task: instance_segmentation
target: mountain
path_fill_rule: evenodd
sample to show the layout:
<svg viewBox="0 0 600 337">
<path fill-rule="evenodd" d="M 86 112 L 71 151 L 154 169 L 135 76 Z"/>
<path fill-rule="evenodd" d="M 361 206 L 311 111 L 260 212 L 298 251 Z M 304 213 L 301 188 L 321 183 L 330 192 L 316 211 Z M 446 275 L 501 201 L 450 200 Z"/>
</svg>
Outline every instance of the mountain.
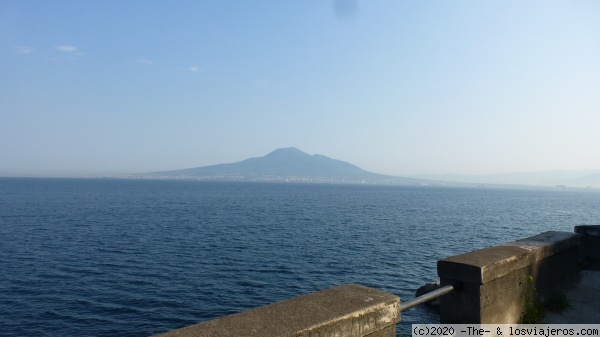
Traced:
<svg viewBox="0 0 600 337">
<path fill-rule="evenodd" d="M 355 182 L 409 184 L 421 184 L 420 180 L 388 176 L 369 172 L 347 162 L 329 158 L 323 155 L 310 155 L 294 147 L 275 150 L 262 157 L 250 158 L 239 162 L 178 170 L 151 173 L 140 175 L 144 177 L 165 178 L 188 178 L 208 180 L 233 180 L 256 181 L 295 181 L 318 182 Z"/>
<path fill-rule="evenodd" d="M 421 179 L 428 179 L 440 181 L 449 181 L 468 184 L 515 185 L 544 186 L 563 186 L 583 188 L 587 187 L 591 187 L 595 188 L 600 187 L 600 170 L 587 170 L 571 171 L 563 170 L 561 171 L 526 172 L 516 173 L 508 173 L 481 175 L 455 175 L 451 174 L 439 175 L 422 175 L 414 177 Z"/>
<path fill-rule="evenodd" d="M 587 175 L 566 181 L 565 184 L 570 186 L 571 185 L 575 186 L 588 187 L 600 187 L 600 173 L 594 173 L 596 174 Z"/>
</svg>

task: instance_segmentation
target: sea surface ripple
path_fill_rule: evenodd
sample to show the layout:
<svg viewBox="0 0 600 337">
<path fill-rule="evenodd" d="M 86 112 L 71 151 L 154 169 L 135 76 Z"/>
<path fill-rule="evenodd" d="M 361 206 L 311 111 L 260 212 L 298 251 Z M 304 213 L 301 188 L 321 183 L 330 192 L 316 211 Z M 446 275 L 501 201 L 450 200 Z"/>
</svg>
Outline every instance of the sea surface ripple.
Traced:
<svg viewBox="0 0 600 337">
<path fill-rule="evenodd" d="M 574 225 L 596 223 L 600 216 L 600 193 L 593 191 L 419 187 L 395 187 L 360 185 L 331 185 L 89 179 L 30 179 L 2 178 L 0 182 L 0 336 L 148 336 L 334 286 L 349 283 L 357 283 L 398 294 L 403 301 L 411 299 L 420 285 L 437 279 L 436 262 L 441 258 L 526 237 L 550 230 L 572 231 Z M 424 306 L 403 313 L 399 332 L 414 323 L 435 323 L 437 314 Z"/>
</svg>

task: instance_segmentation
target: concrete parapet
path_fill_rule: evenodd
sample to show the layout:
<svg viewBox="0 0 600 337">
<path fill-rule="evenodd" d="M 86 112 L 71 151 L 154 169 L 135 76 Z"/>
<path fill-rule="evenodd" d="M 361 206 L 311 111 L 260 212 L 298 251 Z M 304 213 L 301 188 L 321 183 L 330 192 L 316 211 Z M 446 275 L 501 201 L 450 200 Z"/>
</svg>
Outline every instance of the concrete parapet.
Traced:
<svg viewBox="0 0 600 337">
<path fill-rule="evenodd" d="M 446 258 L 438 261 L 438 273 L 442 286 L 459 282 L 463 284 L 461 291 L 442 297 L 440 316 L 440 323 L 453 323 L 510 324 L 518 322 L 527 292 L 535 288 L 540 296 L 568 288 L 576 283 L 579 272 L 579 246 L 582 235 L 568 232 L 546 232 L 535 236 L 491 248 L 486 248 L 463 254 Z"/>
<path fill-rule="evenodd" d="M 161 334 L 156 336 L 165 337 L 230 337 L 336 337 L 394 337 L 396 329 L 395 325 L 400 319 L 400 300 L 398 296 L 378 290 L 358 285 L 343 285 L 235 314 Z"/>
<path fill-rule="evenodd" d="M 581 250 L 582 257 L 586 265 L 596 266 L 596 267 L 600 265 L 600 225 L 579 225 L 574 228 L 575 232 L 583 235 L 582 239 Z"/>
</svg>

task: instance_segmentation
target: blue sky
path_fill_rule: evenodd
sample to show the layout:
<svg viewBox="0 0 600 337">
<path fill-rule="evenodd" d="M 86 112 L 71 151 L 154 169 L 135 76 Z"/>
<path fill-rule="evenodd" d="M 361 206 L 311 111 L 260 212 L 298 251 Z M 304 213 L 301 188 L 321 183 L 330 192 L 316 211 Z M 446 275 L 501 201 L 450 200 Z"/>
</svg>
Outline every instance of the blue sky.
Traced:
<svg viewBox="0 0 600 337">
<path fill-rule="evenodd" d="M 277 148 L 295 146 L 303 151 L 348 161 L 370 171 L 396 175 L 435 174 L 481 174 L 554 170 L 600 169 L 600 1 L 358 1 L 345 0 L 227 1 L 1 1 L 0 5 L 0 176 L 70 176 L 133 173 L 185 168 L 232 162 L 264 155 Z"/>
</svg>

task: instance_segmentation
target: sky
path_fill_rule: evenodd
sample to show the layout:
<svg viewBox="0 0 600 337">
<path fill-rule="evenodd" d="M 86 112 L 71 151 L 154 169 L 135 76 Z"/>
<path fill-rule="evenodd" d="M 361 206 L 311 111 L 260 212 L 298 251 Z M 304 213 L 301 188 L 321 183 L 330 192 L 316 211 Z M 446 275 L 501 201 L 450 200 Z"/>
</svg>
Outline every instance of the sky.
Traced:
<svg viewBox="0 0 600 337">
<path fill-rule="evenodd" d="M 82 176 L 139 173 L 213 165 L 262 156 L 278 148 L 294 146 L 310 154 L 319 154 L 352 163 L 371 172 L 403 176 L 423 174 L 490 174 L 506 172 L 600 169 L 600 2 L 594 0 L 568 1 L 358 0 L 80 1 L 0 0 L 0 176 Z"/>
</svg>

